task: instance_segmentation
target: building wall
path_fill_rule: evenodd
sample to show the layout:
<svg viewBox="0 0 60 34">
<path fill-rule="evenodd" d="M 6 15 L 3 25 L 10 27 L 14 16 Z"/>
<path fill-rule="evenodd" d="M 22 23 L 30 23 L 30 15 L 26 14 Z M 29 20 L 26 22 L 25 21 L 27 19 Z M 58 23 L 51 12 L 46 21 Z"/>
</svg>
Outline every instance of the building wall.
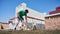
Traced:
<svg viewBox="0 0 60 34">
<path fill-rule="evenodd" d="M 4 29 L 8 28 L 8 24 L 2 24 L 2 25 Z"/>
<path fill-rule="evenodd" d="M 8 24 L 0 23 L 0 30 L 1 28 L 1 24 L 3 28 L 4 29 L 8 28 Z"/>
<path fill-rule="evenodd" d="M 57 16 L 53 16 L 45 17 L 45 28 L 48 30 L 60 29 L 60 15 L 55 15 Z"/>
<path fill-rule="evenodd" d="M 1 22 L 0 24 L 0 30 L 1 28 Z"/>
</svg>

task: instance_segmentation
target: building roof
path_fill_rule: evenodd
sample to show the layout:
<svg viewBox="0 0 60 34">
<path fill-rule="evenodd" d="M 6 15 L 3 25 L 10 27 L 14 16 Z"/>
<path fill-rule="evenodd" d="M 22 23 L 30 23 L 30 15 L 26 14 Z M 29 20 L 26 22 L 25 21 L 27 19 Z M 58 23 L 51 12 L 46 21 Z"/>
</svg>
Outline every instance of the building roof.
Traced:
<svg viewBox="0 0 60 34">
<path fill-rule="evenodd" d="M 57 7 L 56 8 L 56 9 L 48 13 L 51 15 L 52 14 L 60 13 L 60 6 L 59 6 Z"/>
<path fill-rule="evenodd" d="M 56 13 L 56 14 L 47 15 L 46 17 L 48 17 L 60 15 L 60 13 Z"/>
</svg>

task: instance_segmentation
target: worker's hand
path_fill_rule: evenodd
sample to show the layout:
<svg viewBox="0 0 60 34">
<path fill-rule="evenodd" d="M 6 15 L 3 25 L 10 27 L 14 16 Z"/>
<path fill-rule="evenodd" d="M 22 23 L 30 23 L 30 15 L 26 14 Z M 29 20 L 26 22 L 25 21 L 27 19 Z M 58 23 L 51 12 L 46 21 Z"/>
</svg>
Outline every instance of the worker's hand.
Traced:
<svg viewBox="0 0 60 34">
<path fill-rule="evenodd" d="M 26 22 L 27 24 L 27 19 Z"/>
</svg>

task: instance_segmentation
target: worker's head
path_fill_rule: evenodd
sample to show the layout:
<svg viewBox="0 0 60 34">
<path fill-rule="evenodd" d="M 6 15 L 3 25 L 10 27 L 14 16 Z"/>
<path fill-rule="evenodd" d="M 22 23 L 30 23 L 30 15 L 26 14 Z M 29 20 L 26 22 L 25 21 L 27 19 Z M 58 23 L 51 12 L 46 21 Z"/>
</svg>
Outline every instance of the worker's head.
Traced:
<svg viewBox="0 0 60 34">
<path fill-rule="evenodd" d="M 28 9 L 26 9 L 25 11 L 26 15 L 28 13 Z"/>
</svg>

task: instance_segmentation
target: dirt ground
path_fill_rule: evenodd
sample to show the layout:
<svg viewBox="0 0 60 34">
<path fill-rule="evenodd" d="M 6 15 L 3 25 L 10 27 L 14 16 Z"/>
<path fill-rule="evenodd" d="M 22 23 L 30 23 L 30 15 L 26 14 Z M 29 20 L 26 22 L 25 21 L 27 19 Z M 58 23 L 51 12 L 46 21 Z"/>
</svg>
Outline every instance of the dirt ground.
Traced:
<svg viewBox="0 0 60 34">
<path fill-rule="evenodd" d="M 18 30 L 20 31 L 16 30 L 0 30 L 0 34 L 60 34 L 60 30 L 34 30 L 28 31 L 24 31 Z"/>
</svg>

